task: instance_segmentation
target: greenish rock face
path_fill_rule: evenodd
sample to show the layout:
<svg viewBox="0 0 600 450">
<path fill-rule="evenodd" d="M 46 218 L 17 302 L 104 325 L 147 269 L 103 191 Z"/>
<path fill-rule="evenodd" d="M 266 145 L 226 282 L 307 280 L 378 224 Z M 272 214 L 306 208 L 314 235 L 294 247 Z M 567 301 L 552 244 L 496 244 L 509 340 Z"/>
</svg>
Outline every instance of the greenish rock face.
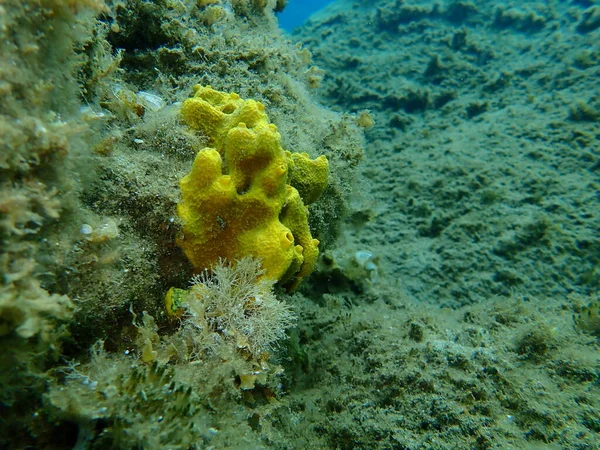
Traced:
<svg viewBox="0 0 600 450">
<path fill-rule="evenodd" d="M 582 308 L 581 312 L 574 316 L 574 321 L 578 328 L 585 332 L 595 336 L 600 336 L 600 301 L 595 301 L 587 306 Z"/>
<path fill-rule="evenodd" d="M 237 0 L 233 9 L 223 2 L 125 0 L 121 2 L 50 0 L 44 2 L 7 0 L 0 5 L 0 59 L 14 64 L 0 64 L 0 366 L 10 368 L 0 374 L 0 400 L 10 411 L 0 424 L 0 447 L 57 446 L 56 438 L 68 441 L 70 447 L 83 435 L 89 448 L 131 448 L 142 434 L 153 435 L 151 446 L 217 444 L 232 437 L 214 430 L 235 429 L 233 439 L 259 449 L 261 437 L 251 435 L 262 426 L 256 417 L 251 426 L 230 416 L 224 428 L 207 422 L 210 408 L 231 412 L 248 400 L 260 409 L 282 393 L 278 357 L 293 315 L 283 307 L 273 314 L 274 308 L 285 303 L 268 292 L 243 301 L 245 307 L 208 305 L 207 322 L 191 325 L 184 310 L 192 271 L 175 242 L 182 227 L 175 210 L 181 196 L 176 181 L 185 175 L 198 151 L 208 143 L 205 135 L 191 132 L 180 123 L 178 109 L 196 83 L 210 83 L 217 89 L 243 93 L 273 107 L 272 119 L 288 138 L 286 149 L 335 158 L 326 201 L 313 203 L 310 227 L 325 245 L 332 245 L 346 214 L 351 183 L 362 153 L 362 133 L 349 119 L 317 104 L 308 92 L 321 73 L 310 61 L 309 52 L 295 47 L 276 29 L 272 2 Z M 170 309 L 164 310 L 164 294 L 172 285 Z M 193 358 L 219 355 L 211 364 Z M 196 429 L 168 437 L 169 430 Z M 200 338 L 197 331 L 210 332 L 210 339 Z M 97 419 L 107 426 L 95 431 Z M 331 127 L 343 131 L 332 137 Z M 101 406 L 93 399 L 103 395 Z"/>
<path fill-rule="evenodd" d="M 340 0 L 292 34 L 283 35 L 271 10 L 283 2 L 260 0 L 122 0 L 3 0 L 0 7 L 0 448 L 138 449 L 141 441 L 149 448 L 353 448 L 598 448 L 600 401 L 598 362 L 599 310 L 598 178 L 600 159 L 598 76 L 600 8 L 590 2 Z M 178 111 L 197 83 L 264 103 L 287 151 L 329 160 L 329 179 L 320 198 L 308 206 L 308 224 L 322 251 L 316 268 L 292 296 L 273 285 L 254 291 L 259 275 L 212 273 L 190 285 L 192 270 L 176 243 L 183 227 L 175 209 L 181 198 L 178 182 L 210 139 L 182 124 Z M 299 187 L 306 200 L 319 191 Z M 165 294 L 171 286 L 171 304 L 165 309 Z"/>
</svg>

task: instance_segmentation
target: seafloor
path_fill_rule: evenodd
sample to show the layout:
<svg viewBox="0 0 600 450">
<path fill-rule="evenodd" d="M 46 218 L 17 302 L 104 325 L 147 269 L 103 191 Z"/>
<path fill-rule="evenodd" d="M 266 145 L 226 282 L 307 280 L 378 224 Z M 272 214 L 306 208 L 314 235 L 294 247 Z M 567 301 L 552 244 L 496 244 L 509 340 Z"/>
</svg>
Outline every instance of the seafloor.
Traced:
<svg viewBox="0 0 600 450">
<path fill-rule="evenodd" d="M 0 10 L 0 448 L 114 449 L 557 449 L 594 450 L 600 446 L 600 12 L 598 1 L 467 1 L 338 0 L 290 36 L 279 30 L 274 14 L 286 1 L 6 0 Z M 322 242 L 318 269 L 292 294 L 276 289 L 277 299 L 292 306 L 297 319 L 287 336 L 258 359 L 226 331 L 167 316 L 162 298 L 170 287 L 185 288 L 193 272 L 176 242 L 181 226 L 175 208 L 180 199 L 179 183 L 207 139 L 182 125 L 178 111 L 197 83 L 263 102 L 287 150 L 329 157 L 331 174 L 328 189 L 310 209 L 311 232 Z M 248 381 L 248 366 L 261 373 Z"/>
</svg>

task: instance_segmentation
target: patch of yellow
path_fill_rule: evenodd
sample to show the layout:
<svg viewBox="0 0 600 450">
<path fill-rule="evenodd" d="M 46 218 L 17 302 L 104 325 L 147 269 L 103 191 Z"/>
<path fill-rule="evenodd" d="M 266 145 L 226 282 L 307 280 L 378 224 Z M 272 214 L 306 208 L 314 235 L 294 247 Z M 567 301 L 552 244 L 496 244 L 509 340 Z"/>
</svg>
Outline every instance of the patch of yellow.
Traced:
<svg viewBox="0 0 600 450">
<path fill-rule="evenodd" d="M 291 154 L 282 149 L 277 127 L 269 122 L 263 104 L 253 100 L 243 100 L 236 94 L 217 91 L 208 86 L 195 86 L 195 96 L 183 102 L 181 112 L 182 122 L 209 138 L 210 146 L 199 151 L 189 174 L 181 179 L 182 200 L 178 206 L 178 214 L 183 222 L 183 236 L 178 239 L 178 244 L 198 272 L 214 267 L 221 258 L 233 262 L 247 256 L 259 258 L 268 278 L 277 280 L 292 291 L 314 268 L 318 255 L 318 240 L 312 238 L 308 225 L 308 211 L 306 205 L 318 199 L 327 185 L 328 163 L 324 155 L 312 161 L 307 154 Z"/>
</svg>

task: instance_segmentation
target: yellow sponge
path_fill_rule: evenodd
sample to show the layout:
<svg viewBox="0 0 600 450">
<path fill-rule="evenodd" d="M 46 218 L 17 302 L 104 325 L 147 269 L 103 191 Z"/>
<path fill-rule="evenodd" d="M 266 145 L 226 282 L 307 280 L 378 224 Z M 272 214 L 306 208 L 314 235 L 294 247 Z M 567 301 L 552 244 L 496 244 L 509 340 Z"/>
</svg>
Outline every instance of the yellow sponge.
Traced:
<svg viewBox="0 0 600 450">
<path fill-rule="evenodd" d="M 260 259 L 267 277 L 277 280 L 291 291 L 314 269 L 318 254 L 318 240 L 313 239 L 309 229 L 307 204 L 317 200 L 327 185 L 328 163 L 324 155 L 312 161 L 306 154 L 291 154 L 282 150 L 279 134 L 275 125 L 269 123 L 264 106 L 253 100 L 243 100 L 236 94 L 216 91 L 209 87 L 196 86 L 195 96 L 182 104 L 181 118 L 191 129 L 201 132 L 210 139 L 210 146 L 199 151 L 190 172 L 180 180 L 182 199 L 178 206 L 178 214 L 183 222 L 183 233 L 177 242 L 198 272 L 217 265 L 220 258 L 233 262 L 247 256 Z"/>
</svg>

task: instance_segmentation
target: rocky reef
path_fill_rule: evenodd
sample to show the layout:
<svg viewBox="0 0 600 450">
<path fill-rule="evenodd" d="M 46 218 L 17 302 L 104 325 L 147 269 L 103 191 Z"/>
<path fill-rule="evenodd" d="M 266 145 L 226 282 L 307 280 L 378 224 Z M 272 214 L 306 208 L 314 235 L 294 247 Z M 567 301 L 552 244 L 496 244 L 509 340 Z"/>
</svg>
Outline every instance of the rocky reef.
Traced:
<svg viewBox="0 0 600 450">
<path fill-rule="evenodd" d="M 325 248 L 334 242 L 345 217 L 363 147 L 362 130 L 349 118 L 321 106 L 312 99 L 310 91 L 319 81 L 307 52 L 284 39 L 273 14 L 286 2 L 65 1 L 5 2 L 0 6 L 0 130 L 2 146 L 0 154 L 0 271 L 1 407 L 0 446 L 52 448 L 138 448 L 144 436 L 155 435 L 152 445 L 179 447 L 249 443 L 258 449 L 270 433 L 266 419 L 282 391 L 277 352 L 294 315 L 266 288 L 260 288 L 244 311 L 248 326 L 268 328 L 250 335 L 248 342 L 271 342 L 259 354 L 248 353 L 241 341 L 228 339 L 236 333 L 219 325 L 198 335 L 200 317 L 194 322 L 167 314 L 163 298 L 170 287 L 186 288 L 195 271 L 176 243 L 182 225 L 176 211 L 181 198 L 179 185 L 208 136 L 190 130 L 180 117 L 181 103 L 193 93 L 192 88 L 198 82 L 241 94 L 265 104 L 287 150 L 312 157 L 327 155 L 331 176 L 321 200 L 311 198 L 310 228 Z M 262 269 L 256 268 L 244 272 L 248 283 L 260 286 Z M 258 364 L 265 375 L 257 376 L 248 365 Z M 203 304 L 214 314 L 214 301 Z M 239 407 L 248 411 L 235 420 Z"/>
<path fill-rule="evenodd" d="M 0 448 L 103 449 L 107 448 L 454 449 L 598 448 L 600 424 L 598 171 L 600 166 L 598 80 L 600 18 L 597 1 L 519 2 L 340 0 L 325 8 L 292 37 L 279 31 L 275 13 L 285 7 L 285 0 L 144 0 L 8 0 L 0 6 Z M 234 179 L 236 199 L 260 184 L 260 206 L 271 201 L 266 188 L 275 187 L 272 221 L 291 230 L 286 243 L 300 239 L 280 214 L 290 202 L 281 192 L 294 187 L 305 242 L 319 242 L 308 272 L 272 259 L 273 278 L 260 261 L 242 253 L 193 260 L 185 246 L 187 217 L 178 205 L 198 206 L 205 198 L 181 189 L 193 171 L 209 176 L 209 161 L 193 164 L 202 150 L 222 164 L 214 179 Z M 275 149 L 278 170 L 239 170 L 206 123 L 181 113 L 192 103 L 198 85 L 265 110 L 260 123 L 270 145 L 260 147 L 261 157 Z M 225 220 L 217 213 L 207 234 L 214 237 L 229 224 L 249 225 L 236 214 Z M 257 150 L 252 136 L 234 150 Z M 249 137 L 236 122 L 237 136 Z"/>
</svg>

